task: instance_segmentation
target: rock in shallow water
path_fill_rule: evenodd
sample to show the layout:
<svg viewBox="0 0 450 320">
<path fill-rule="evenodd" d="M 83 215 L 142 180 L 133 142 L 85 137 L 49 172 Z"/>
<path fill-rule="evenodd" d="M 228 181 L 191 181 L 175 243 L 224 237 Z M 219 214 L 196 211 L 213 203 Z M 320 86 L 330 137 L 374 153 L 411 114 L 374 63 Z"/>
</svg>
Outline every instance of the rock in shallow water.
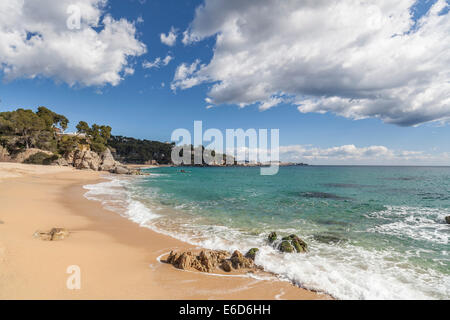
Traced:
<svg viewBox="0 0 450 320">
<path fill-rule="evenodd" d="M 282 241 L 278 248 L 281 252 L 286 253 L 292 253 L 294 252 L 294 248 L 291 244 L 290 241 Z"/>
<path fill-rule="evenodd" d="M 331 233 L 323 233 L 321 234 L 317 234 L 313 235 L 314 239 L 320 242 L 328 244 L 335 244 L 343 242 L 347 242 L 348 240 L 344 238 L 341 238 L 339 235 Z"/>
<path fill-rule="evenodd" d="M 257 248 L 253 248 L 251 249 L 246 253 L 245 257 L 250 259 L 254 261 L 257 253 L 260 250 Z"/>
<path fill-rule="evenodd" d="M 445 219 L 445 220 L 449 225 L 450 223 L 450 216 L 447 216 Z"/>
<path fill-rule="evenodd" d="M 291 243 L 295 249 L 298 253 L 303 253 L 308 251 L 308 246 L 306 242 L 301 239 L 296 235 L 291 235 L 287 237 L 285 237 L 281 240 L 286 241 L 291 241 Z"/>
<path fill-rule="evenodd" d="M 276 232 L 271 232 L 268 237 L 269 244 L 270 243 L 272 243 L 277 240 L 277 236 Z"/>
<path fill-rule="evenodd" d="M 278 250 L 285 253 L 294 253 L 292 252 L 304 253 L 308 251 L 308 246 L 306 242 L 301 239 L 296 235 L 292 235 L 282 238 L 282 242 L 278 245 Z"/>
</svg>

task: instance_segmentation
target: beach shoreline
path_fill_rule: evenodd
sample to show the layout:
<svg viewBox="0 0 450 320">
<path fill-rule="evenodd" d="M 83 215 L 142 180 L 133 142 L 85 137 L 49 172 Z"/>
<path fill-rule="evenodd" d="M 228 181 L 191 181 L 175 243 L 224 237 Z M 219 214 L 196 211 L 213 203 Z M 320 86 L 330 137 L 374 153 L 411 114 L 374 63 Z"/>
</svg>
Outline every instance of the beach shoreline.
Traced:
<svg viewBox="0 0 450 320">
<path fill-rule="evenodd" d="M 100 183 L 104 180 L 99 172 L 75 170 L 71 168 L 49 167 L 4 163 L 0 163 L 0 256 L 0 299 L 208 299 L 268 299 L 289 299 L 293 300 L 314 299 L 330 299 L 325 295 L 299 288 L 288 282 L 275 279 L 261 280 L 242 275 L 218 276 L 211 274 L 183 271 L 159 262 L 158 258 L 173 250 L 182 251 L 200 249 L 188 244 L 145 228 L 103 208 L 101 203 L 85 199 L 83 185 Z M 49 242 L 32 238 L 36 230 L 49 230 L 54 227 L 67 228 L 71 233 L 66 240 Z M 66 285 L 68 277 L 67 268 L 74 265 L 79 266 L 81 273 L 81 290 L 69 290 Z"/>
</svg>

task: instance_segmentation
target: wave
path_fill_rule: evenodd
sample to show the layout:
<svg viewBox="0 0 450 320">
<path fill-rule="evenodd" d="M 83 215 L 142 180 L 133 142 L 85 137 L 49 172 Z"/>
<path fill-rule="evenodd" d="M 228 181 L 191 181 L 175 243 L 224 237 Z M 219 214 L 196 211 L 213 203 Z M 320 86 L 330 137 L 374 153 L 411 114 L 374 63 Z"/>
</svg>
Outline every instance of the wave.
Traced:
<svg viewBox="0 0 450 320">
<path fill-rule="evenodd" d="M 388 206 L 386 210 L 376 212 L 366 215 L 367 218 L 375 218 L 385 222 L 367 230 L 370 232 L 379 233 L 404 238 L 409 238 L 415 240 L 421 240 L 441 244 L 449 244 L 450 229 L 445 222 L 445 217 L 450 215 L 449 210 L 432 208 L 415 208 L 404 206 Z"/>
<path fill-rule="evenodd" d="M 310 252 L 306 254 L 281 254 L 265 241 L 269 229 L 254 233 L 226 226 L 208 225 L 192 216 L 187 219 L 174 215 L 168 215 L 159 208 L 154 208 L 147 199 L 140 198 L 133 188 L 134 180 L 120 177 L 108 177 L 109 181 L 94 185 L 84 186 L 88 191 L 85 196 L 89 199 L 102 202 L 105 207 L 142 226 L 196 246 L 212 249 L 232 251 L 237 250 L 244 252 L 254 247 L 261 248 L 256 257 L 256 263 L 268 271 L 277 274 L 280 280 L 291 281 L 304 288 L 329 294 L 338 299 L 448 299 L 450 295 L 450 277 L 435 270 L 414 265 L 406 258 L 414 256 L 414 252 L 400 253 L 391 248 L 387 247 L 382 250 L 368 249 L 351 242 L 330 243 L 318 241 L 312 236 L 304 239 L 310 243 Z M 401 231 L 401 236 L 412 236 L 400 226 L 389 220 L 393 217 L 404 216 L 405 223 L 429 223 L 424 220 L 408 221 L 408 213 L 411 209 L 389 208 L 387 211 L 368 215 L 368 218 L 380 218 L 388 223 L 374 228 L 368 232 L 396 233 Z M 422 237 L 432 241 L 444 241 L 444 237 L 438 236 L 431 237 L 425 233 L 415 232 L 414 237 Z M 278 229 L 281 235 L 299 232 L 292 228 Z M 434 211 L 433 221 L 439 219 L 442 214 Z M 430 219 L 429 215 L 421 218 Z"/>
</svg>

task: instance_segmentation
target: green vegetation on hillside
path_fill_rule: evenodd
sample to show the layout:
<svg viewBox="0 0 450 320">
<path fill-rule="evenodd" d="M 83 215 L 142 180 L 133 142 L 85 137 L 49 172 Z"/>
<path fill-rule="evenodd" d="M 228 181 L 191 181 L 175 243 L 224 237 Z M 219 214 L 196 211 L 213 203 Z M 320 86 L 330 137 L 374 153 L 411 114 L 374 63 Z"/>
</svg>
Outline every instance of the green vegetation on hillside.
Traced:
<svg viewBox="0 0 450 320">
<path fill-rule="evenodd" d="M 30 148 L 36 148 L 51 152 L 57 155 L 65 155 L 83 146 L 89 146 L 91 150 L 100 154 L 110 146 L 118 160 L 129 163 L 143 163 L 154 160 L 161 164 L 171 164 L 171 152 L 174 144 L 116 136 L 111 136 L 111 126 L 94 124 L 90 126 L 86 121 L 80 121 L 76 127 L 78 134 L 62 134 L 68 128 L 69 120 L 64 116 L 56 113 L 45 107 L 39 107 L 36 112 L 31 110 L 19 109 L 9 112 L 0 112 L 0 145 L 6 148 L 12 156 Z M 27 163 L 44 164 L 54 160 L 54 156 L 49 156 L 44 153 L 38 153 L 28 158 Z"/>
<path fill-rule="evenodd" d="M 45 153 L 41 152 L 37 152 L 39 153 L 34 154 L 24 161 L 24 163 L 28 164 L 45 165 L 49 165 L 54 161 L 58 159 L 58 156 L 56 155 L 49 155 Z"/>
<path fill-rule="evenodd" d="M 122 162 L 141 164 L 154 160 L 159 164 L 171 164 L 171 153 L 175 143 L 164 143 L 156 141 L 142 140 L 120 136 L 111 136 L 107 144 L 112 147 L 116 159 Z"/>
<path fill-rule="evenodd" d="M 91 148 L 94 152 L 100 153 L 106 150 L 108 144 L 108 140 L 109 140 L 111 136 L 111 132 L 112 128 L 109 126 L 93 124 L 91 128 L 86 122 L 82 121 L 76 126 L 78 133 L 85 134 L 89 140 Z"/>
<path fill-rule="evenodd" d="M 61 115 L 55 113 L 45 107 L 39 107 L 36 113 L 31 110 L 19 109 L 15 111 L 0 113 L 0 144 L 8 149 L 13 154 L 32 147 L 50 151 L 57 153 L 57 139 L 56 132 L 59 130 L 65 130 L 69 122 L 67 118 Z"/>
</svg>

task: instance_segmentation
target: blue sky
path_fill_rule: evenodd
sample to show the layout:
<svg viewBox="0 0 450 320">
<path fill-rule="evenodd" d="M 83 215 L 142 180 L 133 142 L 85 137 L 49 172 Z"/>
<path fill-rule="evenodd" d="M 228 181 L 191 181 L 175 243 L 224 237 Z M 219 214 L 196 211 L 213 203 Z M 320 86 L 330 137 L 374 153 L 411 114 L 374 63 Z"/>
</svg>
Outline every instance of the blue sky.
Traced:
<svg viewBox="0 0 450 320">
<path fill-rule="evenodd" d="M 341 163 L 372 164 L 412 164 L 416 163 L 450 165 L 450 128 L 447 122 L 450 112 L 448 101 L 449 66 L 439 67 L 440 79 L 430 75 L 430 82 L 420 89 L 442 85 L 442 77 L 447 78 L 444 88 L 444 98 L 432 100 L 441 103 L 435 111 L 427 105 L 417 105 L 420 95 L 403 106 L 395 101 L 389 107 L 365 97 L 367 89 L 357 91 L 340 85 L 335 88 L 320 88 L 316 85 L 294 87 L 280 81 L 286 74 L 270 76 L 261 80 L 267 82 L 267 99 L 281 99 L 276 105 L 261 112 L 264 96 L 247 95 L 255 86 L 255 80 L 240 72 L 255 58 L 255 68 L 260 68 L 261 74 L 267 73 L 262 66 L 266 57 L 274 52 L 256 53 L 245 60 L 236 60 L 236 70 L 227 70 L 218 59 L 234 59 L 238 52 L 249 52 L 245 47 L 217 44 L 216 29 L 223 34 L 224 42 L 235 43 L 227 27 L 232 19 L 226 20 L 226 10 L 230 10 L 230 17 L 236 17 L 237 12 L 244 12 L 248 8 L 222 8 L 217 4 L 205 5 L 204 12 L 196 15 L 196 8 L 203 5 L 204 1 L 130 1 L 110 0 L 101 11 L 101 18 L 109 14 L 116 20 L 123 18 L 135 25 L 136 33 L 132 36 L 146 47 L 146 53 L 127 56 L 127 66 L 133 69 L 135 73 L 127 75 L 116 85 L 107 82 L 96 85 L 87 85 L 81 81 L 72 82 L 34 70 L 33 78 L 25 71 L 10 78 L 4 65 L 13 64 L 8 56 L 0 57 L 2 82 L 0 86 L 0 111 L 12 110 L 19 107 L 34 108 L 44 105 L 59 113 L 65 114 L 71 121 L 69 131 L 82 119 L 90 123 L 109 124 L 114 134 L 169 142 L 172 131 L 178 128 L 192 129 L 194 120 L 202 120 L 205 127 L 224 130 L 228 128 L 280 128 L 280 145 L 287 146 L 302 146 L 312 152 L 300 151 L 293 159 L 289 153 L 286 158 L 320 164 Z M 360 153 L 356 156 L 331 152 L 331 148 L 337 148 L 351 144 L 359 148 L 368 148 L 372 146 L 383 146 L 394 153 L 375 155 L 376 159 Z M 420 1 L 409 8 L 414 24 L 411 33 L 415 32 L 417 21 L 426 15 L 437 1 Z M 367 106 L 343 108 L 326 99 L 332 95 L 346 100 L 342 104 L 351 103 L 355 99 L 369 99 Z M 168 56 L 173 58 L 167 65 L 149 69 L 143 68 L 143 63 Z M 174 86 L 174 77 L 181 65 L 194 67 L 187 76 Z M 169 33 L 172 27 L 176 30 L 177 42 L 172 46 L 162 43 L 160 35 Z M 231 97 L 225 89 L 217 93 L 213 89 L 216 84 L 222 82 L 238 88 L 229 92 L 236 95 Z M 221 25 L 205 20 L 202 14 L 209 17 L 221 12 L 225 18 Z M 404 151 L 422 153 L 417 157 L 401 157 L 397 154 Z M 239 91 L 241 77 L 249 87 L 246 93 Z M 381 8 L 380 12 L 401 12 L 404 8 Z M 422 39 L 438 34 L 424 28 Z M 390 88 L 381 88 L 369 97 L 385 94 Z M 318 54 L 317 59 L 322 59 L 323 67 L 332 58 Z M 248 22 L 240 31 L 244 36 L 251 30 Z M 435 19 L 448 15 L 448 8 L 439 12 Z M 194 40 L 182 42 L 185 30 Z M 185 79 L 196 79 L 196 85 L 184 85 Z M 269 42 L 279 43 L 269 29 Z M 361 79 L 350 88 L 358 86 L 367 79 Z M 440 50 L 449 49 L 437 43 L 436 48 Z M 403 88 L 411 88 L 411 83 L 402 83 Z M 392 28 L 404 28 L 399 21 Z M 319 90 L 328 90 L 329 93 L 314 94 Z M 448 21 L 439 27 L 448 30 Z M 308 109 L 298 110 L 308 105 L 302 101 L 310 101 Z M 398 98 L 397 90 L 388 97 Z M 230 73 L 234 75 L 227 78 L 220 75 Z M 287 65 L 274 65 L 281 70 Z M 252 42 L 259 34 L 252 33 Z M 319 7 L 317 15 L 326 10 Z M 251 17 L 251 9 L 247 15 L 239 18 Z M 337 80 L 349 74 L 337 75 Z M 37 67 L 47 68 L 45 62 Z M 282 60 L 275 55 L 272 61 Z M 411 37 L 411 46 L 417 45 Z M 191 65 L 199 60 L 199 66 Z M 336 74 L 330 73 L 327 77 L 331 78 Z M 378 69 L 374 66 L 368 73 Z M 417 106 L 411 111 L 410 105 Z M 262 21 L 263 25 L 272 25 Z"/>
</svg>

